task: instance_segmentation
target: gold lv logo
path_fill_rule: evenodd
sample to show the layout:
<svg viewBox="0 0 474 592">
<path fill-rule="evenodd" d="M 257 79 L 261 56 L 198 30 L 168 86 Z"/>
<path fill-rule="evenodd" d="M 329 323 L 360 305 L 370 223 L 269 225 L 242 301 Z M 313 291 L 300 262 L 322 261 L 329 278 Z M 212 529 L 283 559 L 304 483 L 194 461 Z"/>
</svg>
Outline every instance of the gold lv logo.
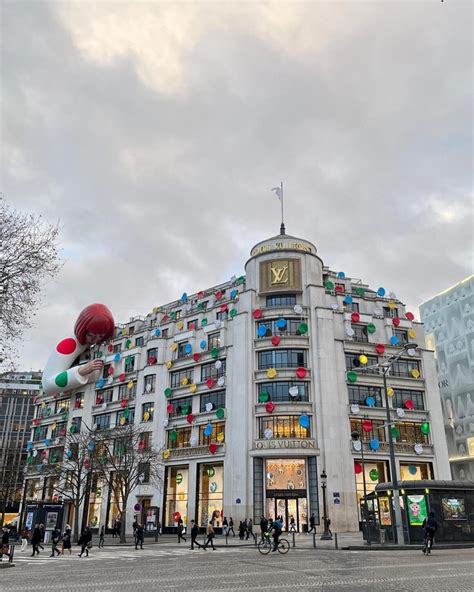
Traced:
<svg viewBox="0 0 474 592">
<path fill-rule="evenodd" d="M 283 264 L 273 263 L 270 269 L 272 273 L 272 284 L 284 284 L 288 282 L 288 265 Z"/>
</svg>

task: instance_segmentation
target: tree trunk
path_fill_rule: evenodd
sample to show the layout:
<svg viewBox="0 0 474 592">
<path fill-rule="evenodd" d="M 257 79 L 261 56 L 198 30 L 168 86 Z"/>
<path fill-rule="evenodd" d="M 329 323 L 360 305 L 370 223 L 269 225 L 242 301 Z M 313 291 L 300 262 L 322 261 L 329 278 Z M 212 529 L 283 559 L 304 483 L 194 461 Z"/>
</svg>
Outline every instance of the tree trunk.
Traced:
<svg viewBox="0 0 474 592">
<path fill-rule="evenodd" d="M 79 539 L 79 504 L 77 503 L 75 504 L 74 513 L 74 518 L 73 539 L 73 543 L 77 543 Z"/>
<path fill-rule="evenodd" d="M 120 543 L 126 543 L 126 529 L 127 509 L 126 511 L 127 505 L 127 499 L 123 500 L 121 515 L 121 524 L 120 539 Z"/>
</svg>

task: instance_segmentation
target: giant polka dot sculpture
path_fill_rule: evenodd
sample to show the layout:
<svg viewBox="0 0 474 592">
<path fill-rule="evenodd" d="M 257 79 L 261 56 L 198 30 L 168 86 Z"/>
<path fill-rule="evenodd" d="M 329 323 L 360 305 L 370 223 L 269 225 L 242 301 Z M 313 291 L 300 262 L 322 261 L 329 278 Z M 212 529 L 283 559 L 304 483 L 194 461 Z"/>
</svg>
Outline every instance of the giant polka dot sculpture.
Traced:
<svg viewBox="0 0 474 592">
<path fill-rule="evenodd" d="M 66 337 L 59 341 L 50 356 L 43 372 L 43 389 L 45 394 L 50 396 L 55 395 L 65 390 L 70 390 L 85 385 L 96 371 L 101 370 L 103 366 L 103 361 L 99 359 L 92 360 L 83 365 L 71 366 L 77 357 L 91 347 L 113 337 L 115 325 L 112 313 L 104 304 L 91 304 L 81 312 L 75 324 L 73 334 Z"/>
</svg>

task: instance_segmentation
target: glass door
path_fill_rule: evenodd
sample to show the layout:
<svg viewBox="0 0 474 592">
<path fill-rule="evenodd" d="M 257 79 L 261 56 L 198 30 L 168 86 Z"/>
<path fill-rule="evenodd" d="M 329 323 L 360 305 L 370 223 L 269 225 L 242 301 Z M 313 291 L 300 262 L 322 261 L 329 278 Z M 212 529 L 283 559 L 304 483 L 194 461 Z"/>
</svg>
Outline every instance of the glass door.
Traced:
<svg viewBox="0 0 474 592">
<path fill-rule="evenodd" d="M 286 509 L 287 515 L 287 530 L 291 529 L 290 528 L 291 522 L 293 517 L 295 523 L 297 532 L 299 532 L 299 527 L 298 504 L 298 500 L 295 498 L 291 499 L 287 499 L 287 505 Z"/>
</svg>

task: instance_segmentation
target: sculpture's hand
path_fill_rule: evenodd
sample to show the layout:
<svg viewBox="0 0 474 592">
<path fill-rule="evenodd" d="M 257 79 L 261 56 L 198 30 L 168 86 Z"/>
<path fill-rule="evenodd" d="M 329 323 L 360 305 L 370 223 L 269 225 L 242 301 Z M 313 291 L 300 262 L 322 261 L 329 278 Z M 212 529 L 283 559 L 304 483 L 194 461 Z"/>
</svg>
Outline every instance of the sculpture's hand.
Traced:
<svg viewBox="0 0 474 592">
<path fill-rule="evenodd" d="M 103 366 L 103 361 L 99 359 L 96 359 L 91 361 L 79 367 L 78 373 L 82 376 L 87 376 L 91 374 L 95 371 L 98 370 L 102 370 Z"/>
</svg>

